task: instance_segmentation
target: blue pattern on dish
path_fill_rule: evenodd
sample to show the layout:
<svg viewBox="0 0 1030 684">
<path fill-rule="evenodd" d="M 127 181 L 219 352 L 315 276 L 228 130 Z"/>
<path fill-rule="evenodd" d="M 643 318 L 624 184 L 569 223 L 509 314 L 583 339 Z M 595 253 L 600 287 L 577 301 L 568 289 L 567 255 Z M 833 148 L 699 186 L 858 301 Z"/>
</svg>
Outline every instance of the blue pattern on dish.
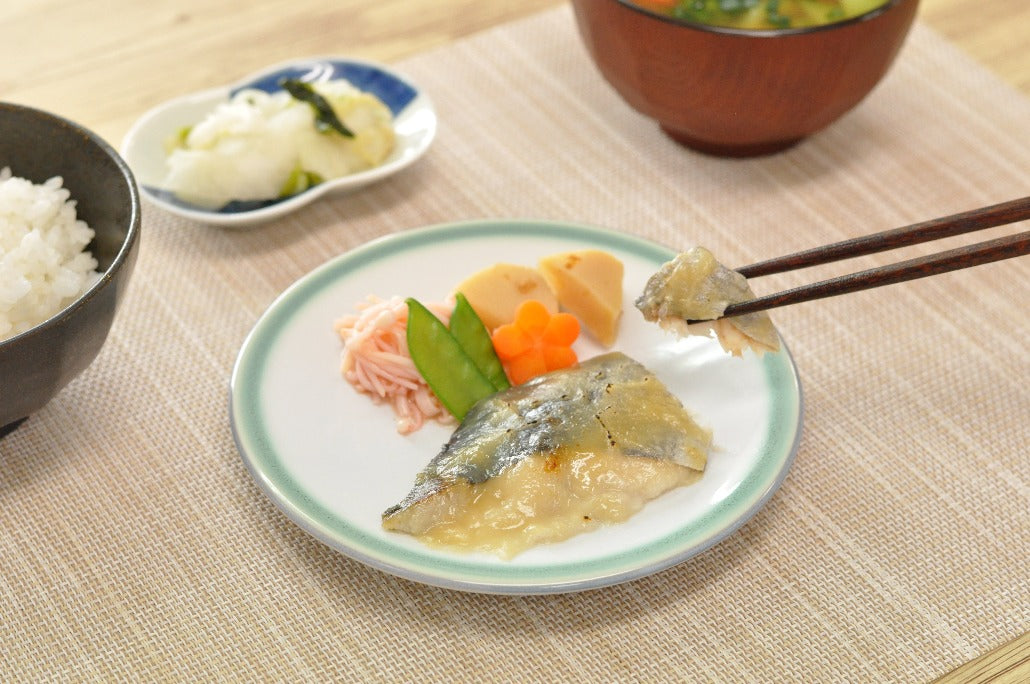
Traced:
<svg viewBox="0 0 1030 684">
<path fill-rule="evenodd" d="M 218 209 L 205 209 L 202 211 L 224 214 L 229 214 L 252 211 L 268 207 L 290 198 L 288 197 L 259 200 L 232 200 Z M 154 196 L 168 203 L 190 210 L 198 210 L 197 206 L 181 199 L 171 191 L 146 184 L 145 189 Z"/>
<path fill-rule="evenodd" d="M 239 91 L 246 88 L 258 89 L 267 92 L 276 92 L 282 89 L 278 83 L 284 78 L 298 79 L 307 82 L 323 82 L 336 79 L 345 79 L 361 90 L 373 93 L 387 105 L 396 117 L 418 94 L 413 87 L 374 65 L 358 62 L 331 60 L 317 60 L 309 62 L 303 62 L 265 74 L 230 91 L 230 95 L 234 95 Z"/>
</svg>

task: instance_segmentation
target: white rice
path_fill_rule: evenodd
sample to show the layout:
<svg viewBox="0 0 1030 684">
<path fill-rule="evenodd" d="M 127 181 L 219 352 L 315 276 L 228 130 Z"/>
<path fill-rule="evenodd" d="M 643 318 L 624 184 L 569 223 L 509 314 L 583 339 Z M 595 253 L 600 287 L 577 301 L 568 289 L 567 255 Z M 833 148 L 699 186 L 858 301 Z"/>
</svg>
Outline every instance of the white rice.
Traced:
<svg viewBox="0 0 1030 684">
<path fill-rule="evenodd" d="M 27 331 L 61 311 L 89 288 L 99 276 L 96 270 L 98 263 L 86 249 L 95 232 L 83 221 L 77 220 L 75 204 L 59 176 L 37 185 L 25 179 L 13 176 L 10 168 L 4 167 L 0 172 L 0 341 Z"/>
</svg>

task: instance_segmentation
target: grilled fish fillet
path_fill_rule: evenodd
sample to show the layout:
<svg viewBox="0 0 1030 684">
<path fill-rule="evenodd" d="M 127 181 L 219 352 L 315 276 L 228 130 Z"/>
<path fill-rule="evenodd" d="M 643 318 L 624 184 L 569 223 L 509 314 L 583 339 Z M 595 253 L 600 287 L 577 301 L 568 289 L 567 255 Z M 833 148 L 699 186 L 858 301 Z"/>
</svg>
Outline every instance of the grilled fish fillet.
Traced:
<svg viewBox="0 0 1030 684">
<path fill-rule="evenodd" d="M 724 318 L 719 318 L 728 305 L 754 299 L 754 295 L 744 276 L 721 265 L 708 250 L 702 247 L 693 247 L 662 266 L 648 281 L 643 292 L 634 303 L 645 318 L 681 335 L 695 334 L 706 335 L 714 332 L 724 350 L 740 357 L 745 349 L 751 349 L 758 354 L 777 351 L 779 347 L 778 335 L 767 313 L 759 312 Z M 699 322 L 688 325 L 687 320 Z"/>
<path fill-rule="evenodd" d="M 586 360 L 573 368 L 552 372 L 476 403 L 438 455 L 421 471 L 407 497 L 383 513 L 384 528 L 412 534 L 431 545 L 468 550 L 485 550 L 509 558 L 533 545 L 562 540 L 601 524 L 624 521 L 661 493 L 697 480 L 705 467 L 712 436 L 692 419 L 676 397 L 643 365 L 617 351 Z"/>
</svg>

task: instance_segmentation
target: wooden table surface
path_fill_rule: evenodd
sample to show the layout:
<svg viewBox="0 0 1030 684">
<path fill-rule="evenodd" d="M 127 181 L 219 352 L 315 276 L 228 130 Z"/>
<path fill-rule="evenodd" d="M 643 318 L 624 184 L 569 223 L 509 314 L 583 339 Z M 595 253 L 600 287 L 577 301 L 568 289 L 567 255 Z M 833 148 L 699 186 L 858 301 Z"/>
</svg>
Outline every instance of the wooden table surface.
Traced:
<svg viewBox="0 0 1030 684">
<path fill-rule="evenodd" d="M 326 3 L 316 0 L 96 0 L 86 3 L 75 0 L 6 0 L 0 6 L 0 98 L 53 111 L 88 126 L 117 146 L 137 116 L 165 99 L 239 78 L 266 66 L 300 56 L 342 54 L 388 62 L 519 17 L 562 4 L 563 0 L 381 0 L 375 3 L 353 0 Z M 1023 92 L 1030 94 L 1030 2 L 1025 0 L 923 0 L 918 17 Z"/>
<path fill-rule="evenodd" d="M 562 4 L 563 0 L 377 0 L 338 0 L 332 4 L 313 0 L 96 0 L 86 3 L 75 0 L 5 0 L 0 9 L 0 99 L 38 107 L 63 115 L 93 129 L 116 146 L 139 115 L 167 98 L 231 81 L 276 62 L 308 55 L 342 54 L 389 62 L 493 26 Z M 1030 93 L 1030 3 L 1026 0 L 923 0 L 918 17 L 1021 92 Z M 967 664 L 945 678 L 949 681 L 1014 682 L 1030 678 L 1030 637 L 1025 635 Z"/>
</svg>

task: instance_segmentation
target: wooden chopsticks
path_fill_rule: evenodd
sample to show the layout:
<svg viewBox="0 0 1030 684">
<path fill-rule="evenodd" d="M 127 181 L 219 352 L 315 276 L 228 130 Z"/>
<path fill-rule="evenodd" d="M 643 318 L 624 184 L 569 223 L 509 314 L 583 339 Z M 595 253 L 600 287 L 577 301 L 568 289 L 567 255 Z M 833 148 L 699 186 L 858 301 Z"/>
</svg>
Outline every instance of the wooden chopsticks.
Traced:
<svg viewBox="0 0 1030 684">
<path fill-rule="evenodd" d="M 1024 255 L 1030 254 L 1030 231 L 1021 233 L 837 277 L 727 306 L 722 316 L 737 315 L 884 286 Z M 1019 199 L 835 243 L 764 261 L 737 269 L 744 277 L 752 278 L 880 252 L 1030 219 L 1030 196 Z"/>
</svg>

